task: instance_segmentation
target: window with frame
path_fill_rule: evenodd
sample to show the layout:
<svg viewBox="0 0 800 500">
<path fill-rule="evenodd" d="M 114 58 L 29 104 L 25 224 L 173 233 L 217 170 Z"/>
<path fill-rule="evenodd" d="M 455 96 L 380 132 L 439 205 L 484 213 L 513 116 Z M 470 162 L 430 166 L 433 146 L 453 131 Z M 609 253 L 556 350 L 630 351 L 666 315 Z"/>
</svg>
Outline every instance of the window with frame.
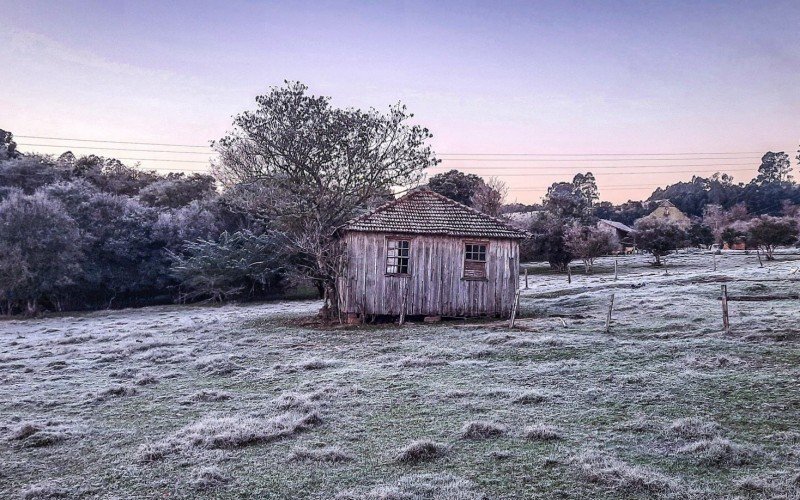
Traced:
<svg viewBox="0 0 800 500">
<path fill-rule="evenodd" d="M 484 243 L 465 243 L 465 250 L 464 273 L 464 278 L 471 279 L 486 279 L 486 253 L 487 245 Z"/>
<path fill-rule="evenodd" d="M 406 240 L 390 239 L 387 242 L 386 274 L 409 275 L 410 245 L 410 241 Z"/>
</svg>

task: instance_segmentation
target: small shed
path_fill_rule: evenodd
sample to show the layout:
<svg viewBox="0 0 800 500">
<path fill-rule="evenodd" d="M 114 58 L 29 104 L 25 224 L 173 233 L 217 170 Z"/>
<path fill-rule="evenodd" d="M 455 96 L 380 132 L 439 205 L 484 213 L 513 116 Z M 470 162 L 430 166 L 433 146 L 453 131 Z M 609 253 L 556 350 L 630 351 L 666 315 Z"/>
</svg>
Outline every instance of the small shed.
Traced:
<svg viewBox="0 0 800 500">
<path fill-rule="evenodd" d="M 527 234 L 503 221 L 475 210 L 425 188 L 420 188 L 350 221 L 337 231 L 344 248 L 344 267 L 338 282 L 339 306 L 350 322 L 374 316 L 472 317 L 481 316 L 509 317 L 519 284 L 519 243 Z"/>
<path fill-rule="evenodd" d="M 615 221 L 604 219 L 600 219 L 598 222 L 597 227 L 614 235 L 619 242 L 623 249 L 624 253 L 632 252 L 635 248 L 634 234 L 636 230 L 622 223 Z"/>
</svg>

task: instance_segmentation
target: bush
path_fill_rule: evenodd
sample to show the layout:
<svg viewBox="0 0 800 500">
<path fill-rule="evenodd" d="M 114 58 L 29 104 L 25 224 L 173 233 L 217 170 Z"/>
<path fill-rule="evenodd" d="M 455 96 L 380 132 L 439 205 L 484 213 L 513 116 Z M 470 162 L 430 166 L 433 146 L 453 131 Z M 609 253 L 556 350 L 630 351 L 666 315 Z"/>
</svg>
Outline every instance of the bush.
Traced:
<svg viewBox="0 0 800 500">
<path fill-rule="evenodd" d="M 763 215 L 749 222 L 747 233 L 748 239 L 751 243 L 764 251 L 766 256 L 767 260 L 774 260 L 774 251 L 777 246 L 786 245 L 790 245 L 796 242 L 798 238 L 798 226 L 796 220 L 788 217 L 781 218 Z"/>
<path fill-rule="evenodd" d="M 583 226 L 576 223 L 566 231 L 564 240 L 566 248 L 572 255 L 582 260 L 587 274 L 592 271 L 594 260 L 598 257 L 609 254 L 618 249 L 619 245 L 615 234 L 596 227 L 588 226 Z"/>
<path fill-rule="evenodd" d="M 661 257 L 665 256 L 683 246 L 687 240 L 687 232 L 678 224 L 666 219 L 650 218 L 646 217 L 638 220 L 635 224 L 635 239 L 637 247 L 642 250 L 648 251 L 655 257 L 654 266 L 661 266 Z"/>
</svg>

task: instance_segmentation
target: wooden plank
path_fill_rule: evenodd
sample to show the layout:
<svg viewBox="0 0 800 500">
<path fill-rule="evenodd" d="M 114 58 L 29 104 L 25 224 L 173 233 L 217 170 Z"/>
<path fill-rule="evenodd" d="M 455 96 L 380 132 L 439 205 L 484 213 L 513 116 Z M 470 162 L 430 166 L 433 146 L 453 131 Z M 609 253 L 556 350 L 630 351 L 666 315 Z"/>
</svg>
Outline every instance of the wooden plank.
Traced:
<svg viewBox="0 0 800 500">
<path fill-rule="evenodd" d="M 723 326 L 725 334 L 730 334 L 729 312 L 728 307 L 728 302 L 727 285 L 721 285 L 722 297 Z"/>
</svg>

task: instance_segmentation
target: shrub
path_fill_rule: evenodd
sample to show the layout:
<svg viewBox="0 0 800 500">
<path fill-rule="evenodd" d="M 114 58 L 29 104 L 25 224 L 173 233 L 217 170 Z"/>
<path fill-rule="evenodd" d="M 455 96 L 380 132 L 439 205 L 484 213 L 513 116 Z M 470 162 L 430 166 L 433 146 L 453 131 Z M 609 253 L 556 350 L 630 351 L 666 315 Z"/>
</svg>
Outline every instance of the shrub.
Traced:
<svg viewBox="0 0 800 500">
<path fill-rule="evenodd" d="M 462 426 L 461 433 L 461 437 L 465 439 L 483 439 L 501 436 L 507 434 L 507 428 L 503 425 L 495 422 L 487 421 L 471 421 L 466 423 Z"/>
<path fill-rule="evenodd" d="M 642 250 L 648 251 L 655 257 L 654 266 L 660 266 L 662 257 L 681 247 L 686 243 L 687 237 L 686 231 L 679 224 L 666 219 L 662 219 L 646 217 L 638 220 L 635 224 L 635 239 L 637 247 Z"/>
<path fill-rule="evenodd" d="M 443 456 L 449 451 L 447 445 L 435 442 L 426 439 L 411 442 L 400 450 L 395 457 L 395 461 L 407 463 L 416 463 L 426 461 L 430 461 Z"/>
</svg>

